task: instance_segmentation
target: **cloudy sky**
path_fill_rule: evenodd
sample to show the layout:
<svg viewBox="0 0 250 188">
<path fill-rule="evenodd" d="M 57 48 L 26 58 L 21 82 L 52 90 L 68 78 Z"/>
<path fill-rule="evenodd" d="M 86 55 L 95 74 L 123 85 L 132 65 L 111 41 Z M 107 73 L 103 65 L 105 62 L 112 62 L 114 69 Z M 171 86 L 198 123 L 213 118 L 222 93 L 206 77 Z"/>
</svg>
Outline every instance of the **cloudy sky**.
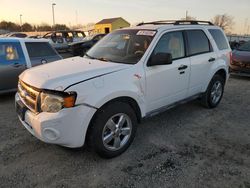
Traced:
<svg viewBox="0 0 250 188">
<path fill-rule="evenodd" d="M 52 24 L 52 11 L 51 4 L 56 2 L 55 11 L 55 15 L 56 23 L 63 23 L 67 25 L 84 24 L 92 22 L 96 22 L 104 18 L 115 17 L 123 17 L 132 24 L 143 21 L 149 21 L 167 19 L 179 19 L 185 17 L 185 13 L 187 9 L 189 15 L 200 20 L 210 20 L 217 14 L 222 14 L 226 13 L 234 17 L 235 24 L 233 28 L 233 32 L 241 33 L 246 33 L 250 24 L 250 0 L 11 0 L 0 0 L 0 21 L 5 20 L 19 23 L 19 15 L 22 14 L 23 22 L 27 22 L 35 24 L 45 23 Z"/>
</svg>

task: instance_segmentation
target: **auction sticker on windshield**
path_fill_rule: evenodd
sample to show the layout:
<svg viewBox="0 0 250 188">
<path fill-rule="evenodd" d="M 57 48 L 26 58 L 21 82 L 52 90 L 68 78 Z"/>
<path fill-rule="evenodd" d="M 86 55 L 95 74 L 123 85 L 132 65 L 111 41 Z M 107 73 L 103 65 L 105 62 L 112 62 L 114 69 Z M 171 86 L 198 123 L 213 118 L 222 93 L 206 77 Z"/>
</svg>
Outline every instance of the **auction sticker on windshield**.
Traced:
<svg viewBox="0 0 250 188">
<path fill-rule="evenodd" d="M 145 30 L 141 30 L 137 32 L 137 35 L 152 36 L 154 36 L 156 33 L 156 31 Z"/>
</svg>

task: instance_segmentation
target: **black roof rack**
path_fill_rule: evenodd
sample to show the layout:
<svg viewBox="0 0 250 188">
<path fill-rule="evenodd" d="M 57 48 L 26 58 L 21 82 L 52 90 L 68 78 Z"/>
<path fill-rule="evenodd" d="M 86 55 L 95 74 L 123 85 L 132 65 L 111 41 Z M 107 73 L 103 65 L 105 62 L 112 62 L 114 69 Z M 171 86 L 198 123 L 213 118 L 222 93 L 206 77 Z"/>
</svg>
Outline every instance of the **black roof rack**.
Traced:
<svg viewBox="0 0 250 188">
<path fill-rule="evenodd" d="M 205 21 L 193 20 L 161 20 L 161 21 L 145 22 L 145 23 L 143 22 L 138 24 L 137 26 L 146 25 L 162 25 L 166 24 L 179 25 L 215 25 L 209 21 Z"/>
</svg>

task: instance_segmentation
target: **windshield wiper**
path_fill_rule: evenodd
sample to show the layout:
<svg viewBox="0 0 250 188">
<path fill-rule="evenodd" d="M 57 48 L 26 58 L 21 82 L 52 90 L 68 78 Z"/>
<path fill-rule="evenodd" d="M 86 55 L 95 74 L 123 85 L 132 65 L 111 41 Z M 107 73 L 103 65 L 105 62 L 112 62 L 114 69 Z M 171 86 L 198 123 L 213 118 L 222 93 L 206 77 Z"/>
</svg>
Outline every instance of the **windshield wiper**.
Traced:
<svg viewBox="0 0 250 188">
<path fill-rule="evenodd" d="M 102 57 L 98 58 L 95 58 L 98 60 L 107 62 L 110 61 L 109 59 Z"/>
<path fill-rule="evenodd" d="M 85 56 L 91 59 L 97 59 L 91 56 L 86 53 L 85 52 Z"/>
<path fill-rule="evenodd" d="M 111 60 L 108 59 L 103 57 L 98 58 L 94 57 L 91 56 L 86 53 L 85 56 L 91 59 L 94 59 L 107 62 Z"/>
<path fill-rule="evenodd" d="M 87 53 L 84 55 L 90 59 L 101 60 L 99 61 L 108 62 L 116 63 L 127 64 L 131 64 L 129 63 L 128 63 L 116 61 L 111 60 L 104 57 L 98 57 L 100 58 L 93 57 L 89 55 Z"/>
</svg>

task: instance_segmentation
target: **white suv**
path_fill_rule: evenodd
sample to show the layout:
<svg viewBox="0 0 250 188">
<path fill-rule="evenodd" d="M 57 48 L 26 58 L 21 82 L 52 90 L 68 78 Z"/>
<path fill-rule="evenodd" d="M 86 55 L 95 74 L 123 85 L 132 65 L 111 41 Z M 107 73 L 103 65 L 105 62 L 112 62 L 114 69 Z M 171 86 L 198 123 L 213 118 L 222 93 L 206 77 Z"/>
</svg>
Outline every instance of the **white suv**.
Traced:
<svg viewBox="0 0 250 188">
<path fill-rule="evenodd" d="M 218 105 L 223 95 L 224 87 L 229 75 L 228 70 L 231 54 L 231 50 L 223 32 L 219 27 L 213 26 L 210 22 L 194 21 L 178 21 L 172 22 L 162 21 L 147 23 L 142 23 L 135 27 L 118 30 L 111 33 L 105 37 L 86 53 L 85 57 L 77 57 L 63 60 L 33 68 L 24 72 L 19 78 L 18 91 L 16 98 L 16 110 L 23 125 L 35 136 L 44 142 L 62 145 L 68 147 L 82 147 L 86 141 L 100 156 L 108 158 L 114 157 L 125 151 L 134 139 L 137 125 L 143 118 L 154 115 L 175 105 L 191 99 L 200 98 L 203 104 L 209 108 L 213 108 Z"/>
</svg>

